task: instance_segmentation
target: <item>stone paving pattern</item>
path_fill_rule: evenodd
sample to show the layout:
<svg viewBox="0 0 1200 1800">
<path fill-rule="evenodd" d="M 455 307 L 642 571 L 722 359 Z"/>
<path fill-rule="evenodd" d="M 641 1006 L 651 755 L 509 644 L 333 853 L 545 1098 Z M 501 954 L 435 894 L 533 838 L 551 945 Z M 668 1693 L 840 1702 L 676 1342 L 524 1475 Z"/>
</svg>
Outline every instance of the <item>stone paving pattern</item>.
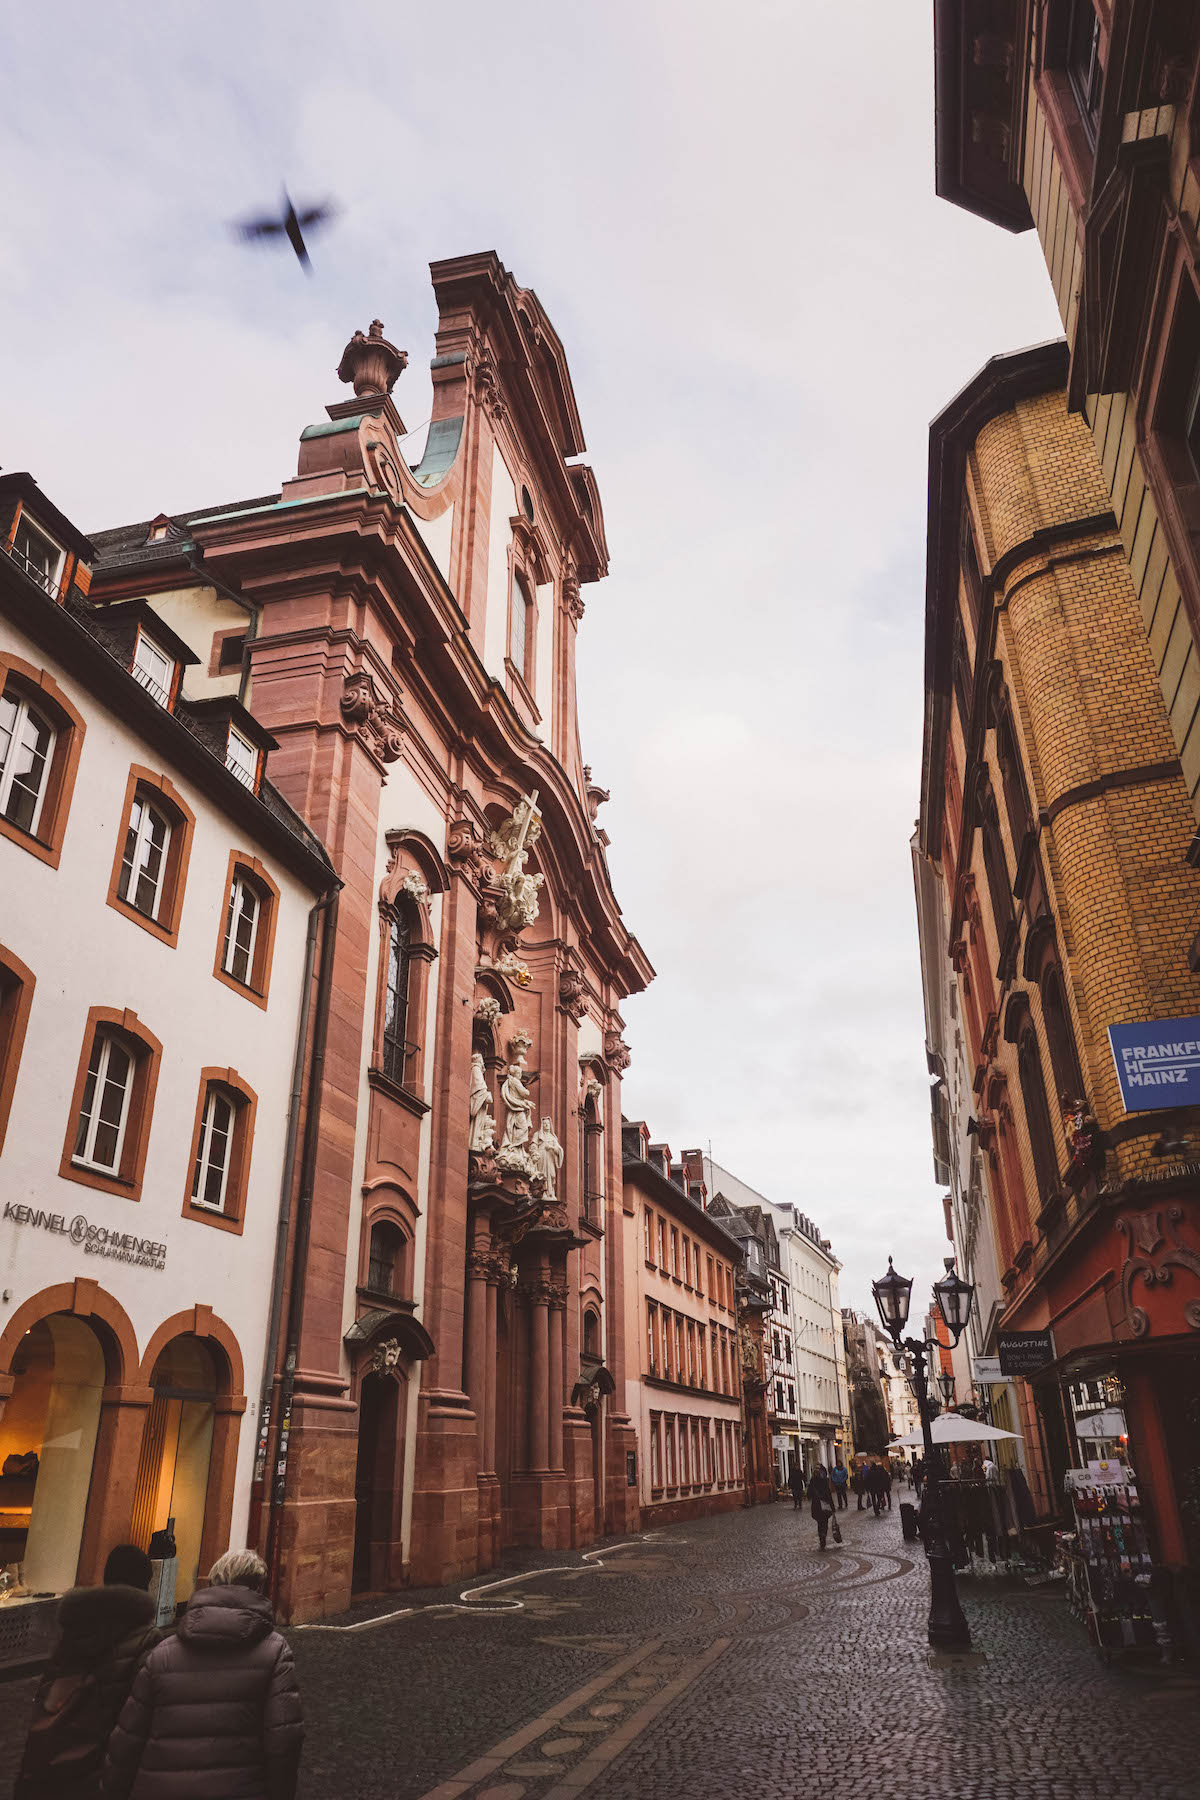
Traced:
<svg viewBox="0 0 1200 1800">
<path fill-rule="evenodd" d="M 843 1513 L 845 1545 L 820 1553 L 809 1515 L 783 1504 L 662 1529 L 632 1547 L 604 1549 L 588 1564 L 573 1554 L 527 1558 L 521 1582 L 483 1593 L 467 1610 L 445 1610 L 460 1591 L 402 1595 L 350 1616 L 355 1624 L 403 1605 L 422 1608 L 411 1615 L 358 1630 L 293 1633 L 308 1722 L 300 1800 L 577 1800 L 701 1800 L 712 1795 L 794 1800 L 812 1786 L 865 1784 L 873 1800 L 1111 1800 L 1114 1795 L 1193 1800 L 1200 1796 L 1200 1672 L 1137 1660 L 1101 1664 L 1057 1589 L 1033 1590 L 993 1579 L 960 1582 L 979 1660 L 931 1667 L 924 1635 L 929 1583 L 923 1557 L 901 1541 L 898 1514 Z M 0 1793 L 16 1768 L 32 1681 L 0 1689 Z"/>
</svg>

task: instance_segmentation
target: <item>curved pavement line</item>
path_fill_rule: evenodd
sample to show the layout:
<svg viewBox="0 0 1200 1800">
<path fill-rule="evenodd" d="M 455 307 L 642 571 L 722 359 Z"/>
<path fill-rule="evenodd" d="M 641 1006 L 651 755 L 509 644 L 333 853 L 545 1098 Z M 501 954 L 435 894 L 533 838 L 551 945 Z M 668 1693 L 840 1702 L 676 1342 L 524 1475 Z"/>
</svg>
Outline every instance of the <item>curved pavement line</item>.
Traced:
<svg viewBox="0 0 1200 1800">
<path fill-rule="evenodd" d="M 604 1568 L 604 1557 L 628 1548 L 636 1549 L 657 1541 L 662 1532 L 652 1532 L 635 1539 L 583 1553 L 580 1564 L 553 1566 L 527 1571 L 461 1591 L 459 1601 L 397 1609 L 378 1616 L 345 1624 L 315 1622 L 298 1624 L 288 1629 L 296 1631 L 354 1632 L 375 1628 L 416 1614 L 437 1615 L 465 1613 L 483 1617 L 508 1615 L 525 1609 L 525 1601 L 514 1598 L 483 1605 L 473 1603 L 476 1596 L 543 1576 L 558 1573 L 579 1573 L 580 1569 Z"/>
</svg>

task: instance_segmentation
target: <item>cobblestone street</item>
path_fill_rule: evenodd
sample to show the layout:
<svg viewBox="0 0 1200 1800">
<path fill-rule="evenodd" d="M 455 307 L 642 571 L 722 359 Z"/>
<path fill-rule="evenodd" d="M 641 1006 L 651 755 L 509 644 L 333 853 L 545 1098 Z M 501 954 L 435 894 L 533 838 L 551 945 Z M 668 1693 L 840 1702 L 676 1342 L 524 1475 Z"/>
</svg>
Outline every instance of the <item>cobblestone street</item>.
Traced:
<svg viewBox="0 0 1200 1800">
<path fill-rule="evenodd" d="M 544 1561 L 574 1565 L 483 1578 L 464 1610 L 433 1610 L 447 1595 L 396 1596 L 398 1605 L 422 1608 L 377 1625 L 362 1615 L 351 1629 L 299 1630 L 293 1636 L 309 1721 L 301 1793 L 314 1800 L 564 1800 L 587 1791 L 590 1800 L 700 1800 L 700 1796 L 753 1794 L 757 1800 L 792 1800 L 809 1789 L 865 1779 L 875 1800 L 919 1794 L 966 1800 L 1110 1800 L 1114 1794 L 1196 1800 L 1200 1682 L 1181 1669 L 1099 1662 L 1056 1589 L 1032 1591 L 996 1581 L 960 1583 L 980 1660 L 931 1666 L 923 1632 L 928 1589 L 924 1562 L 902 1543 L 898 1514 L 842 1513 L 846 1544 L 820 1554 L 809 1514 L 782 1504 L 666 1529 L 632 1545 Z M 3 1730 L 4 1775 L 15 1767 L 31 1683 L 7 1688 Z"/>
</svg>

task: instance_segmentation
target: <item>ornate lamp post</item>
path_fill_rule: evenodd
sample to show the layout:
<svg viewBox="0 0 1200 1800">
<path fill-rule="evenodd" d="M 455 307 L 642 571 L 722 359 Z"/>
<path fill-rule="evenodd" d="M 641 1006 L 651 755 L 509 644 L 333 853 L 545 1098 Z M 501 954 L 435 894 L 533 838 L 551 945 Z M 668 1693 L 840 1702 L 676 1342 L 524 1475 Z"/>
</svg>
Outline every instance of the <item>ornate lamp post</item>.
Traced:
<svg viewBox="0 0 1200 1800">
<path fill-rule="evenodd" d="M 943 1405 L 948 1409 L 953 1402 L 955 1389 L 955 1378 L 951 1372 L 943 1370 L 937 1377 L 938 1386 L 942 1396 Z"/>
<path fill-rule="evenodd" d="M 932 1352 L 924 1338 L 903 1338 L 903 1347 L 912 1355 L 913 1375 L 922 1429 L 927 1476 L 921 1527 L 931 1579 L 931 1598 L 927 1634 L 930 1645 L 940 1649 L 961 1649 L 970 1646 L 969 1628 L 957 1597 L 954 1571 L 943 1519 L 940 1485 L 935 1476 L 937 1464 L 932 1437 L 928 1372 Z M 883 1325 L 898 1350 L 902 1347 L 902 1336 L 908 1317 L 913 1281 L 898 1275 L 889 1256 L 888 1273 L 872 1286 Z M 947 1259 L 945 1276 L 934 1287 L 934 1297 L 953 1342 L 956 1346 L 968 1322 L 975 1289 L 956 1275 L 952 1258 Z"/>
</svg>

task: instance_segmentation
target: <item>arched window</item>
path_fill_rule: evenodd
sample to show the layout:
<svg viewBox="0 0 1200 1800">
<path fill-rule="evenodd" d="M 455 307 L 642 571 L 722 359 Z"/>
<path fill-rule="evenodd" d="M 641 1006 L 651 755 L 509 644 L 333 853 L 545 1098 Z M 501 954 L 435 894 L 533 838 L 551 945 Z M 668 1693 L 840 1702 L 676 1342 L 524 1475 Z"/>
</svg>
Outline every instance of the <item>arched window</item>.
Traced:
<svg viewBox="0 0 1200 1800">
<path fill-rule="evenodd" d="M 989 785 L 982 793 L 980 808 L 980 827 L 986 878 L 998 937 L 1002 939 L 1013 916 L 1012 893 L 1005 854 L 1000 834 L 995 800 Z"/>
<path fill-rule="evenodd" d="M 95 1007 L 90 1009 L 59 1172 L 61 1176 L 108 1191 L 139 1199 L 161 1048 L 159 1041 L 143 1027 L 134 1012 Z"/>
<path fill-rule="evenodd" d="M 1021 1033 L 1018 1045 L 1018 1068 L 1027 1125 L 1040 1198 L 1043 1203 L 1059 1189 L 1060 1174 L 1051 1118 L 1047 1103 L 1036 1032 L 1031 1019 Z"/>
<path fill-rule="evenodd" d="M 372 1226 L 370 1235 L 367 1286 L 373 1293 L 385 1296 L 397 1296 L 403 1294 L 405 1240 L 403 1234 L 395 1224 L 387 1220 L 380 1220 Z"/>
<path fill-rule="evenodd" d="M 83 720 L 51 676 L 15 656 L 0 654 L 0 833 L 56 868 L 59 862 L 70 800 L 84 734 Z"/>
<path fill-rule="evenodd" d="M 1044 970 L 1041 981 L 1042 1008 L 1052 1068 L 1059 1100 L 1074 1102 L 1084 1099 L 1084 1086 L 1066 997 L 1059 968 L 1052 964 Z"/>
<path fill-rule="evenodd" d="M 381 1067 L 388 1079 L 401 1086 L 405 1084 L 406 1063 L 409 1048 L 406 1038 L 409 1004 L 411 921 L 406 908 L 402 907 L 391 914 L 387 936 Z"/>
<path fill-rule="evenodd" d="M 595 1097 L 589 1096 L 585 1103 L 583 1119 L 584 1127 L 584 1217 L 590 1223 L 597 1225 L 602 1221 L 603 1207 L 602 1152 L 603 1146 L 603 1128 Z"/>
<path fill-rule="evenodd" d="M 215 972 L 219 980 L 266 1007 L 279 897 L 279 890 L 258 859 L 233 853 L 230 858 L 224 908 Z"/>
<path fill-rule="evenodd" d="M 168 778 L 136 765 L 130 771 L 123 812 L 123 827 L 117 843 L 108 898 L 109 904 L 167 943 L 176 943 L 194 820 L 194 816 Z"/>
<path fill-rule="evenodd" d="M 589 1307 L 585 1311 L 583 1317 L 583 1342 L 582 1346 L 584 1354 L 591 1356 L 601 1355 L 600 1344 L 600 1323 L 599 1316 L 595 1310 Z"/>
<path fill-rule="evenodd" d="M 232 1069 L 207 1068 L 202 1071 L 183 1216 L 239 1232 L 243 1227 L 257 1096 Z"/>
<path fill-rule="evenodd" d="M 1001 772 L 1007 819 L 1015 854 L 1019 856 L 1022 843 L 1032 824 L 1031 809 L 1024 776 L 1009 715 L 1005 711 L 997 726 L 997 756 Z"/>
</svg>

